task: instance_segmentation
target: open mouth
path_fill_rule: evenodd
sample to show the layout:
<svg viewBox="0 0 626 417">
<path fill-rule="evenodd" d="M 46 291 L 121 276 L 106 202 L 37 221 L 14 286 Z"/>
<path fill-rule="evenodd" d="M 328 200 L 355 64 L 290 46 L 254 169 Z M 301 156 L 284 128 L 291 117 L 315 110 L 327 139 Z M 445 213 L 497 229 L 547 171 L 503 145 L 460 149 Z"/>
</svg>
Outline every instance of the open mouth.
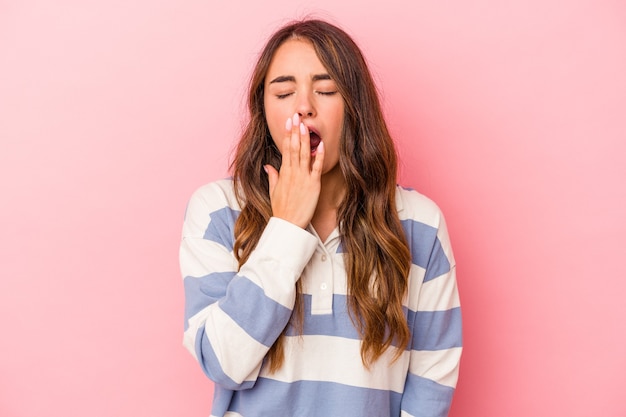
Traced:
<svg viewBox="0 0 626 417">
<path fill-rule="evenodd" d="M 318 147 L 322 140 L 318 133 L 314 132 L 315 131 L 311 131 L 309 132 L 310 138 L 310 142 L 311 154 L 314 155 Z"/>
</svg>

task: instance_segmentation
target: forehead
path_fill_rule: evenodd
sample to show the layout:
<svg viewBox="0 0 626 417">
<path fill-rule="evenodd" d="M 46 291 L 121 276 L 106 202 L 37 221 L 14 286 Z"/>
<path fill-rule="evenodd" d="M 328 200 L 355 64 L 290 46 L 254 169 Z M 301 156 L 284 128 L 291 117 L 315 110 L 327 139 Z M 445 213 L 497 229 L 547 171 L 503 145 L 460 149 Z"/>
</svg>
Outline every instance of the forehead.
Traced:
<svg viewBox="0 0 626 417">
<path fill-rule="evenodd" d="M 319 59 L 311 42 L 303 39 L 291 39 L 286 41 L 277 48 L 272 58 L 267 72 L 268 78 L 274 75 L 301 75 L 325 73 L 326 69 Z"/>
</svg>

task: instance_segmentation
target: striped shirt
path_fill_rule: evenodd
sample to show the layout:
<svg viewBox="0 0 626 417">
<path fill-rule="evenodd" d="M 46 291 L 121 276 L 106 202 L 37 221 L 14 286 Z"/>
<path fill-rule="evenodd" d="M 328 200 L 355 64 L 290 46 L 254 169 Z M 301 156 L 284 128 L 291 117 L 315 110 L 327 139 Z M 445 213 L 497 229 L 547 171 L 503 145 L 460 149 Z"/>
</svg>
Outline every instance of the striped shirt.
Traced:
<svg viewBox="0 0 626 417">
<path fill-rule="evenodd" d="M 197 360 L 207 376 L 216 383 L 211 417 L 307 416 L 318 417 L 442 417 L 447 415 L 457 381 L 462 342 L 459 300 L 455 276 L 455 264 L 444 219 L 437 206 L 418 192 L 398 187 L 396 194 L 397 209 L 412 255 L 408 292 L 404 302 L 406 318 L 412 337 L 409 345 L 396 361 L 392 361 L 396 348 L 390 348 L 368 368 L 364 367 L 360 353 L 360 337 L 350 318 L 347 305 L 347 284 L 341 240 L 337 229 L 322 243 L 312 226 L 305 230 L 278 218 L 270 219 L 253 253 L 240 269 L 233 253 L 235 220 L 241 211 L 234 194 L 232 179 L 224 179 L 201 187 L 192 196 L 187 207 L 180 250 L 180 262 L 185 292 L 185 316 L 184 345 Z M 286 327 L 285 360 L 278 372 L 270 373 L 264 361 L 267 352 Z M 304 307 L 304 324 L 302 334 L 289 326 L 295 299 L 295 283 L 301 279 Z"/>
</svg>

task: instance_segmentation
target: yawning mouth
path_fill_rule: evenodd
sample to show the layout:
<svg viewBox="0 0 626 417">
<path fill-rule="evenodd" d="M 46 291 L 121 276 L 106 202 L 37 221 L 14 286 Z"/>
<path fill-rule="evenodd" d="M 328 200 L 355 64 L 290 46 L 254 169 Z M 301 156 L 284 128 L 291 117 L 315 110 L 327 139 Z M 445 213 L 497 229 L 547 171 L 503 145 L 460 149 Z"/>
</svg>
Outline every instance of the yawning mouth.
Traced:
<svg viewBox="0 0 626 417">
<path fill-rule="evenodd" d="M 316 150 L 322 139 L 321 138 L 316 132 L 312 131 L 309 132 L 310 138 L 310 142 L 311 154 L 314 154 Z"/>
</svg>

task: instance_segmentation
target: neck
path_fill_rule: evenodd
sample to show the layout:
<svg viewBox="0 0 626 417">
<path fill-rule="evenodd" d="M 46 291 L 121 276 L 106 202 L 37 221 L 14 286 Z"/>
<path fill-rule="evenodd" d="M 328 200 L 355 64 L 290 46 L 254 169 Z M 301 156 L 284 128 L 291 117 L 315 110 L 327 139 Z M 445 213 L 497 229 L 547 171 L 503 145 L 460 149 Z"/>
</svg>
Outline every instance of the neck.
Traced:
<svg viewBox="0 0 626 417">
<path fill-rule="evenodd" d="M 321 181 L 321 190 L 317 205 L 311 222 L 323 243 L 330 234 L 337 226 L 337 210 L 344 197 L 346 186 L 345 181 L 338 166 L 336 168 L 322 176 Z"/>
<path fill-rule="evenodd" d="M 328 210 L 336 211 L 343 199 L 345 194 L 346 186 L 345 180 L 338 165 L 334 169 L 321 176 L 321 189 L 316 211 L 330 211 Z"/>
</svg>

